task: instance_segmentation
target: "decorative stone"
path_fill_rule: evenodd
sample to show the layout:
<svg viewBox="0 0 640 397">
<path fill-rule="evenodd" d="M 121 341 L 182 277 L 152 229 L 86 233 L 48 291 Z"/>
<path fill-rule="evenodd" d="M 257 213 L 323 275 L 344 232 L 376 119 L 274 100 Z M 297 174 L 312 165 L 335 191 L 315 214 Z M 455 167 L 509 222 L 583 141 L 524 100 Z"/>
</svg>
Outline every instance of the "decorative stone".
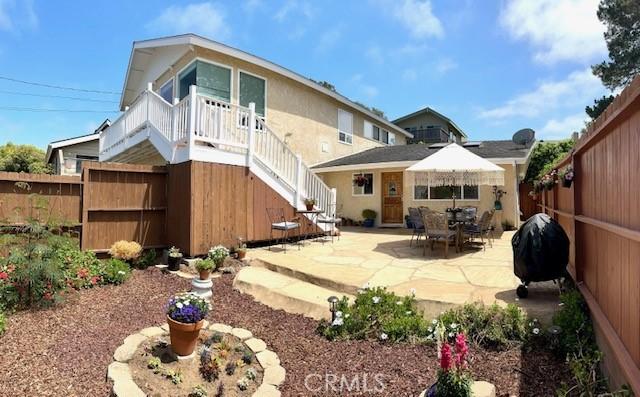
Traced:
<svg viewBox="0 0 640 397">
<path fill-rule="evenodd" d="M 169 332 L 169 327 L 167 323 L 165 323 L 159 327 L 161 328 L 161 329 L 166 332 Z"/>
<path fill-rule="evenodd" d="M 254 353 L 258 353 L 262 351 L 266 350 L 267 347 L 265 342 L 263 340 L 256 338 L 250 338 L 245 341 L 245 343 Z"/>
<path fill-rule="evenodd" d="M 482 381 L 474 381 L 471 386 L 472 395 L 475 397 L 496 397 L 496 389 L 494 385 L 488 382 Z"/>
<path fill-rule="evenodd" d="M 252 333 L 249 331 L 243 328 L 233 328 L 231 331 L 232 334 L 243 341 L 252 337 Z"/>
<path fill-rule="evenodd" d="M 160 327 L 149 327 L 140 331 L 139 333 L 149 338 L 158 336 L 162 335 L 166 333 L 167 332 Z"/>
<path fill-rule="evenodd" d="M 107 374 L 107 378 L 115 383 L 115 382 L 130 379 L 132 379 L 130 369 L 128 364 L 115 361 L 108 366 Z"/>
<path fill-rule="evenodd" d="M 207 329 L 209 326 L 209 321 L 207 320 L 203 320 L 203 324 L 202 329 Z"/>
<path fill-rule="evenodd" d="M 280 361 L 277 355 L 273 352 L 269 350 L 265 350 L 258 353 L 257 352 L 256 357 L 261 366 L 266 370 L 269 367 L 276 366 L 280 365 Z"/>
<path fill-rule="evenodd" d="M 226 267 L 221 268 L 221 272 L 224 274 L 235 274 L 236 272 L 234 268 L 230 266 L 226 266 Z"/>
<path fill-rule="evenodd" d="M 201 298 L 208 300 L 212 297 L 212 291 L 213 283 L 210 279 L 206 280 L 201 280 L 195 276 L 191 281 L 192 287 L 191 292 Z"/>
<path fill-rule="evenodd" d="M 117 348 L 113 356 L 115 360 L 124 363 L 128 362 L 133 356 L 139 344 L 147 338 L 147 337 L 143 335 L 138 333 L 138 334 L 129 335 L 121 346 Z"/>
<path fill-rule="evenodd" d="M 232 329 L 232 327 L 228 325 L 219 323 L 214 323 L 208 328 L 211 330 L 216 332 L 225 333 L 231 333 Z"/>
<path fill-rule="evenodd" d="M 280 397 L 281 395 L 280 391 L 277 390 L 275 386 L 269 384 L 263 383 L 252 396 L 255 397 Z"/>
<path fill-rule="evenodd" d="M 275 365 L 277 366 L 273 366 L 267 367 L 264 371 L 263 384 L 268 384 L 278 386 L 284 382 L 286 374 L 286 370 L 280 365 Z"/>
<path fill-rule="evenodd" d="M 183 263 L 190 268 L 194 270 L 196 270 L 195 264 L 202 259 L 198 258 L 186 258 L 181 262 Z"/>
<path fill-rule="evenodd" d="M 127 379 L 129 380 L 125 380 L 119 381 L 114 383 L 112 391 L 115 396 L 120 397 L 146 397 L 146 395 L 136 384 L 132 379 Z"/>
</svg>

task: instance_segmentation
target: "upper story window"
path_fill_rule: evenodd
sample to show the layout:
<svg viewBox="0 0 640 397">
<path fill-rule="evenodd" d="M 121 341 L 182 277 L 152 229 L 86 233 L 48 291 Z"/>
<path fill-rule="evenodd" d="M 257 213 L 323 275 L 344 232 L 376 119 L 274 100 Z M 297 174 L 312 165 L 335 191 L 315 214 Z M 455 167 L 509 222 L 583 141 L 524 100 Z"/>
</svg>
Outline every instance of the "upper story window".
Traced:
<svg viewBox="0 0 640 397">
<path fill-rule="evenodd" d="M 353 116 L 352 114 L 341 109 L 338 109 L 338 135 L 339 141 L 348 144 L 352 144 L 353 140 Z"/>
<path fill-rule="evenodd" d="M 181 99 L 188 95 L 190 86 L 195 84 L 198 88 L 198 92 L 226 102 L 231 102 L 231 69 L 226 67 L 213 64 L 204 61 L 196 60 L 186 68 L 178 74 L 179 99 Z"/>
<path fill-rule="evenodd" d="M 266 80 L 257 76 L 240 71 L 239 74 L 239 103 L 241 106 L 248 107 L 251 102 L 255 103 L 255 110 L 258 115 L 265 117 L 266 113 Z"/>
<path fill-rule="evenodd" d="M 161 87 L 159 91 L 159 95 L 166 101 L 171 104 L 173 104 L 173 100 L 174 96 L 173 92 L 174 88 L 174 79 L 172 78 L 163 85 Z"/>
<path fill-rule="evenodd" d="M 382 142 L 391 145 L 395 145 L 396 141 L 395 134 L 381 128 L 367 121 L 364 121 L 364 136 L 367 138 Z"/>
</svg>

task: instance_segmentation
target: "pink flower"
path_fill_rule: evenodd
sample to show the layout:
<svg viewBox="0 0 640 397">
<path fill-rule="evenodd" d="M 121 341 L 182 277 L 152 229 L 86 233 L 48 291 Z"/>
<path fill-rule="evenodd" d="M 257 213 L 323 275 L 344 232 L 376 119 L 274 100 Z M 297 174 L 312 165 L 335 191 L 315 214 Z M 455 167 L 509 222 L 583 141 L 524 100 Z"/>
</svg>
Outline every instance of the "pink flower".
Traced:
<svg viewBox="0 0 640 397">
<path fill-rule="evenodd" d="M 8 279 L 9 276 L 8 273 L 4 272 L 0 272 L 0 280 L 4 280 Z"/>
<path fill-rule="evenodd" d="M 441 354 L 440 365 L 442 370 L 446 372 L 450 370 L 452 365 L 452 357 L 451 346 L 447 343 L 446 343 L 442 346 L 441 350 Z"/>
<path fill-rule="evenodd" d="M 456 337 L 455 345 L 456 355 L 456 366 L 459 368 L 464 368 L 466 365 L 466 359 L 468 352 L 468 348 L 465 335 L 463 333 L 459 333 Z"/>
</svg>

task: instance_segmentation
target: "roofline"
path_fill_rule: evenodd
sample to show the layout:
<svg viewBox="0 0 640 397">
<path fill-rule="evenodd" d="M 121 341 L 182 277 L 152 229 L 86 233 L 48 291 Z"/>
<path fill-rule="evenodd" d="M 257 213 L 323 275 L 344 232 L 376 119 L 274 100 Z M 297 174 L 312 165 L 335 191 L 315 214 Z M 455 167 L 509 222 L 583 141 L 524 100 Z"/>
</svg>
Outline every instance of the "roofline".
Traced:
<svg viewBox="0 0 640 397">
<path fill-rule="evenodd" d="M 120 102 L 120 109 L 123 110 L 123 104 L 134 54 L 136 50 L 161 46 L 184 45 L 193 45 L 205 48 L 231 56 L 264 68 L 289 78 L 330 97 L 340 102 L 358 110 L 373 119 L 402 134 L 407 137 L 412 138 L 413 134 L 409 133 L 392 122 L 377 115 L 346 97 L 338 93 L 325 88 L 309 79 L 291 70 L 271 62 L 265 59 L 212 40 L 192 33 L 170 36 L 133 42 Z"/>
<path fill-rule="evenodd" d="M 414 112 L 398 118 L 392 121 L 392 123 L 397 123 L 426 112 L 430 112 L 444 119 L 453 126 L 461 133 L 463 137 L 468 138 L 467 134 L 452 120 L 450 118 L 427 106 L 425 108 L 418 110 Z"/>
<path fill-rule="evenodd" d="M 345 165 L 324 167 L 312 168 L 312 171 L 318 173 L 329 172 L 350 171 L 366 169 L 398 168 L 402 167 L 407 168 L 414 164 L 415 164 L 422 160 L 408 160 L 406 161 L 380 162 L 376 163 L 362 163 L 350 165 Z M 514 163 L 519 164 L 526 164 L 528 156 L 525 158 L 484 158 L 487 160 L 495 164 L 503 164 L 510 165 Z"/>
<path fill-rule="evenodd" d="M 48 163 L 52 154 L 53 150 L 63 147 L 70 146 L 76 144 L 87 142 L 100 139 L 100 134 L 96 133 L 95 133 L 69 138 L 52 142 L 48 144 L 47 149 L 45 156 L 45 163 Z"/>
</svg>

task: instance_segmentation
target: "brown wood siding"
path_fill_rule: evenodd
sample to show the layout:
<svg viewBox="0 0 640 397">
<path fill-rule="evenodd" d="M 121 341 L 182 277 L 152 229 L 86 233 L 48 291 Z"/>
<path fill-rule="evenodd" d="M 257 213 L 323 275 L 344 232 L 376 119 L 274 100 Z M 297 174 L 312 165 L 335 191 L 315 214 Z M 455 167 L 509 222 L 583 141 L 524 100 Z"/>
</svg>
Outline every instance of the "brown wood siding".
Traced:
<svg viewBox="0 0 640 397">
<path fill-rule="evenodd" d="M 189 252 L 191 249 L 190 245 L 191 237 L 191 199 L 192 195 L 191 190 L 191 162 L 186 162 L 169 166 L 168 171 L 167 189 L 168 199 L 167 225 L 166 227 L 168 244 L 178 247 L 184 252 Z"/>
<path fill-rule="evenodd" d="M 637 77 L 615 100 L 578 141 L 572 153 L 558 164 L 558 169 L 571 163 L 575 170 L 575 180 L 571 188 L 564 188 L 558 185 L 550 192 L 546 192 L 539 205 L 543 211 L 553 216 L 564 228 L 571 240 L 570 270 L 586 300 L 607 347 L 613 354 L 605 357 L 605 365 L 613 361 L 636 394 L 640 394 L 640 264 L 640 207 L 637 202 L 640 195 L 640 156 L 637 151 L 640 146 L 640 77 Z"/>
<path fill-rule="evenodd" d="M 535 200 L 530 196 L 529 197 L 529 192 L 533 190 L 533 185 L 530 183 L 521 183 L 519 186 L 519 204 L 523 219 L 525 220 L 538 212 L 537 204 Z"/>
</svg>

